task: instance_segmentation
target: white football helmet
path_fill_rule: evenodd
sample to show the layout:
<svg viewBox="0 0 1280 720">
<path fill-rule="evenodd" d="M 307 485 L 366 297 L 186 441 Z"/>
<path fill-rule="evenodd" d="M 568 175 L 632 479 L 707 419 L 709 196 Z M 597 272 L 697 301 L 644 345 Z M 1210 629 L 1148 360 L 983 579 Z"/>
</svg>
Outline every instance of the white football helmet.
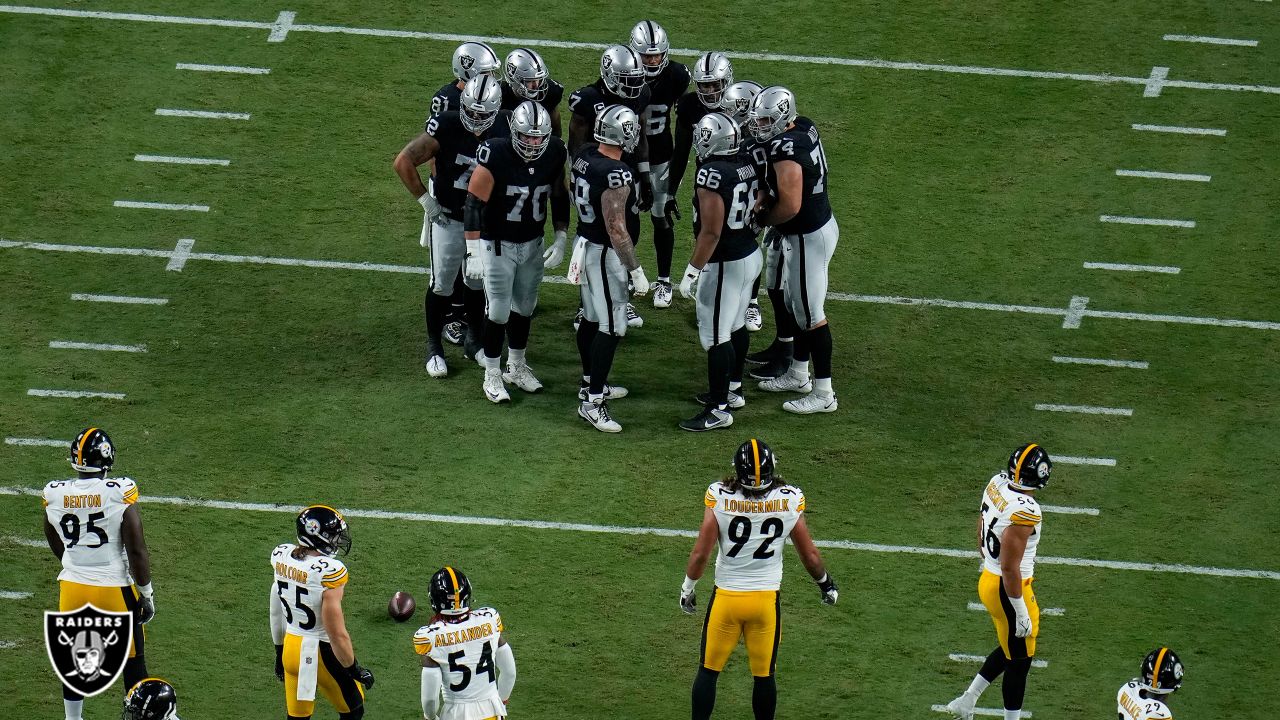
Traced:
<svg viewBox="0 0 1280 720">
<path fill-rule="evenodd" d="M 696 85 L 698 96 L 706 108 L 713 110 L 719 109 L 723 94 L 727 87 L 733 83 L 733 71 L 731 62 L 723 52 L 708 52 L 700 56 L 693 66 L 691 75 Z"/>
<path fill-rule="evenodd" d="M 748 130 L 755 139 L 762 142 L 773 138 L 785 130 L 797 117 L 795 95 L 788 89 L 781 86 L 771 86 L 761 91 L 754 100 L 748 115 Z"/>
<path fill-rule="evenodd" d="M 508 83 L 512 91 L 518 96 L 527 100 L 539 101 L 545 97 L 549 86 L 549 70 L 538 53 L 529 48 L 517 48 L 506 56 L 505 70 Z"/>
<path fill-rule="evenodd" d="M 512 143 L 518 154 L 526 161 L 537 160 L 545 151 L 551 134 L 551 124 L 550 115 L 544 107 L 532 101 L 524 101 L 513 111 L 510 121 Z"/>
<path fill-rule="evenodd" d="M 705 162 L 714 155 L 736 155 L 739 151 L 742 140 L 742 132 L 738 124 L 727 114 L 715 112 L 706 115 L 697 122 L 692 131 L 692 144 L 700 162 Z"/>
<path fill-rule="evenodd" d="M 498 58 L 492 48 L 488 44 L 481 42 L 464 42 L 454 51 L 452 59 L 452 70 L 458 81 L 466 82 L 480 75 L 493 75 L 500 67 Z"/>
<path fill-rule="evenodd" d="M 669 56 L 670 44 L 666 31 L 656 22 L 649 20 L 642 20 L 633 27 L 630 38 L 630 47 L 640 55 L 646 75 L 651 78 L 658 76 L 669 65 Z M 653 65 L 645 60 L 652 56 L 659 56 L 659 61 Z"/>
<path fill-rule="evenodd" d="M 498 81 L 488 74 L 478 76 L 468 81 L 462 91 L 459 102 L 459 113 L 461 121 L 465 128 L 474 133 L 480 133 L 489 129 L 495 123 L 501 104 L 501 92 Z"/>
<path fill-rule="evenodd" d="M 646 74 L 641 58 L 635 50 L 627 46 L 613 45 L 606 49 L 602 55 L 600 66 L 600 75 L 606 87 L 614 94 L 626 98 L 638 98 L 645 84 Z"/>
<path fill-rule="evenodd" d="M 755 98 L 763 89 L 760 84 L 750 81 L 740 81 L 731 85 L 725 90 L 721 101 L 720 110 L 729 116 L 741 126 L 745 126 L 750 109 Z"/>
<path fill-rule="evenodd" d="M 598 115 L 594 127 L 593 137 L 597 142 L 621 147 L 627 153 L 633 152 L 639 143 L 641 130 L 638 118 L 634 111 L 622 105 L 615 104 L 607 107 Z"/>
</svg>

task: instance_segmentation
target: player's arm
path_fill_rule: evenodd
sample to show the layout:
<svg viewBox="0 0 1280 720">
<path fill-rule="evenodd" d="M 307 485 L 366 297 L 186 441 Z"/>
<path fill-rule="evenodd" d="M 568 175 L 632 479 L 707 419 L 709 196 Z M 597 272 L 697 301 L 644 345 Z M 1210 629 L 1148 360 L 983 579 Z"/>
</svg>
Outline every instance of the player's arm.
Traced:
<svg viewBox="0 0 1280 720">
<path fill-rule="evenodd" d="M 434 720 L 437 716 L 441 703 L 441 694 L 443 682 L 442 670 L 437 662 L 428 655 L 424 653 L 422 660 L 420 702 L 424 718 L 428 720 Z"/>
<path fill-rule="evenodd" d="M 512 649 L 503 632 L 499 638 L 495 660 L 499 673 L 497 681 L 497 687 L 500 697 L 504 703 L 508 702 L 517 677 L 516 666 Z"/>
<path fill-rule="evenodd" d="M 284 681 L 283 654 L 283 647 L 285 628 L 284 611 L 278 595 L 279 589 L 274 580 L 270 586 L 268 598 L 269 608 L 269 628 L 273 644 L 275 648 L 275 674 L 278 680 Z"/>
<path fill-rule="evenodd" d="M 979 513 L 976 524 L 976 537 L 980 555 L 983 553 L 985 545 L 984 538 L 985 535 L 984 530 L 984 520 L 981 514 Z"/>
<path fill-rule="evenodd" d="M 692 148 L 692 125 L 682 122 L 677 114 L 675 125 L 673 156 L 668 169 L 668 192 L 673 201 L 676 196 L 688 163 L 688 159 Z"/>
<path fill-rule="evenodd" d="M 575 112 L 571 116 L 567 144 L 570 158 L 576 157 L 584 144 L 591 130 L 590 123 L 585 116 Z"/>
<path fill-rule="evenodd" d="M 703 574 L 707 563 L 715 547 L 719 537 L 718 523 L 712 507 L 706 507 L 704 511 L 704 517 L 686 567 L 686 574 L 682 586 L 679 600 L 681 608 L 686 614 L 693 614 L 696 609 L 696 584 Z"/>
<path fill-rule="evenodd" d="M 608 189 L 601 194 L 601 202 L 607 231 L 614 249 L 625 268 L 630 272 L 639 268 L 639 262 L 636 256 L 633 238 L 629 235 L 626 219 L 626 205 L 630 198 L 631 190 L 630 184 Z"/>
<path fill-rule="evenodd" d="M 789 536 L 804 566 L 819 587 L 824 604 L 836 604 L 838 597 L 838 588 L 827 572 L 819 551 L 810 534 L 805 517 L 801 515 Z"/>
<path fill-rule="evenodd" d="M 50 549 L 57 558 L 61 560 L 65 552 L 65 547 L 61 537 L 57 530 L 49 521 L 46 514 L 43 521 L 43 529 L 46 540 Z"/>
<path fill-rule="evenodd" d="M 468 194 L 464 208 L 464 238 L 469 242 L 479 240 L 483 226 L 486 205 L 490 200 L 494 186 L 494 178 L 490 170 L 482 164 L 477 164 L 473 171 L 468 186 Z"/>
<path fill-rule="evenodd" d="M 724 224 L 725 210 L 723 198 L 715 191 L 699 187 L 696 191 L 699 215 L 700 227 L 690 265 L 700 269 L 708 262 L 720 240 L 720 231 Z"/>
<path fill-rule="evenodd" d="M 123 513 L 121 525 L 121 535 L 125 548 L 130 571 L 139 596 L 138 621 L 143 624 L 150 622 L 156 614 L 156 607 L 151 577 L 149 553 L 145 540 L 141 519 L 136 504 L 130 504 Z"/>
<path fill-rule="evenodd" d="M 438 152 L 440 147 L 439 143 L 435 137 L 429 133 L 425 132 L 409 142 L 397 155 L 393 163 L 395 171 L 408 191 L 413 197 L 418 198 L 428 191 L 418 171 L 418 167 L 432 160 Z"/>
<path fill-rule="evenodd" d="M 557 178 L 551 183 L 550 198 L 551 213 L 553 229 L 558 233 L 567 233 L 570 219 L 570 199 L 565 170 L 563 166 L 558 169 Z"/>
<path fill-rule="evenodd" d="M 336 658 L 349 675 L 369 689 L 373 684 L 373 674 L 357 662 L 351 638 L 347 630 L 341 603 L 345 592 L 345 584 L 330 588 L 323 590 L 321 613 L 325 628 L 329 636 L 329 642 Z"/>
<path fill-rule="evenodd" d="M 1013 634 L 1017 637 L 1028 637 L 1032 629 L 1032 621 L 1022 591 L 1022 577 L 1020 567 L 1025 551 L 1027 541 L 1034 529 L 1032 525 L 1012 524 L 1001 533 L 1000 563 L 1003 588 L 1015 612 L 1016 620 Z"/>
<path fill-rule="evenodd" d="M 803 172 L 798 162 L 791 160 L 781 160 L 773 164 L 773 170 L 776 178 L 778 197 L 776 201 L 764 217 L 763 225 L 775 226 L 786 222 L 794 217 L 800 211 L 803 186 Z"/>
<path fill-rule="evenodd" d="M 639 185 L 639 195 L 640 199 L 639 206 L 642 212 L 650 210 L 653 202 L 653 188 L 651 180 L 651 170 L 649 160 L 649 145 L 648 136 L 642 128 L 640 134 L 640 140 L 635 152 L 637 175 L 637 181 Z"/>
<path fill-rule="evenodd" d="M 558 104 L 557 106 L 553 107 L 549 113 L 551 122 L 552 134 L 555 137 L 562 137 L 561 114 Z"/>
</svg>

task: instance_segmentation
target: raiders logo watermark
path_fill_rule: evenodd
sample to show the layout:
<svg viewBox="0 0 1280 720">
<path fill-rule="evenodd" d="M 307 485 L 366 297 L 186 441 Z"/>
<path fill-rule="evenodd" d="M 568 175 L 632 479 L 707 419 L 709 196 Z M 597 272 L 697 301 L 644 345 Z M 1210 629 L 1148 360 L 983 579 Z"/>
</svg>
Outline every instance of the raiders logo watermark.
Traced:
<svg viewBox="0 0 1280 720">
<path fill-rule="evenodd" d="M 86 697 L 92 697 L 105 691 L 113 684 L 123 671 L 133 639 L 132 613 L 100 610 L 90 603 L 77 610 L 61 612 L 46 611 L 44 624 L 46 649 L 54 670 L 68 689 Z"/>
</svg>

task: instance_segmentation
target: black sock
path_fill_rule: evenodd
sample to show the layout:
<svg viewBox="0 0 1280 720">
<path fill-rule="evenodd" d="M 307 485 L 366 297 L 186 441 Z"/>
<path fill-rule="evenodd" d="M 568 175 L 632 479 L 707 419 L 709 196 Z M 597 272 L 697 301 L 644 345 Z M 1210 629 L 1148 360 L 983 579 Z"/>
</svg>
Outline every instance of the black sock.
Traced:
<svg viewBox="0 0 1280 720">
<path fill-rule="evenodd" d="M 501 355 L 504 336 L 508 326 L 505 324 L 500 324 L 486 318 L 484 322 L 482 340 L 484 351 L 484 355 L 488 358 L 499 358 Z"/>
<path fill-rule="evenodd" d="M 751 294 L 750 302 L 757 303 L 763 275 L 763 269 L 756 277 L 753 283 Z"/>
<path fill-rule="evenodd" d="M 712 402 L 721 406 L 727 404 L 731 369 L 735 363 L 734 350 L 731 343 L 726 342 L 715 345 L 708 350 L 708 378 L 710 394 Z"/>
<path fill-rule="evenodd" d="M 441 336 L 445 322 L 445 317 L 451 302 L 449 296 L 441 296 L 428 289 L 424 299 L 424 311 L 429 345 L 432 350 L 438 353 L 441 345 Z"/>
<path fill-rule="evenodd" d="M 590 377 L 591 372 L 591 350 L 593 341 L 599 330 L 599 324 L 584 319 L 580 324 L 576 335 L 576 339 L 582 366 L 582 376 Z"/>
<path fill-rule="evenodd" d="M 1001 647 L 997 646 L 987 657 L 978 673 L 989 683 L 994 682 L 1005 670 L 1009 661 L 1007 660 Z"/>
<path fill-rule="evenodd" d="M 512 312 L 510 315 L 507 326 L 507 340 L 509 348 L 519 350 L 527 349 L 531 326 L 531 317 Z"/>
<path fill-rule="evenodd" d="M 811 355 L 811 343 L 812 339 L 807 331 L 798 331 L 795 336 L 793 356 L 794 361 L 808 362 Z"/>
<path fill-rule="evenodd" d="M 785 303 L 783 291 L 779 289 L 770 289 L 767 291 L 773 310 L 775 319 L 776 337 L 781 339 L 794 338 L 797 333 L 796 324 Z"/>
<path fill-rule="evenodd" d="M 732 332 L 729 339 L 734 351 L 734 360 L 730 368 L 729 378 L 731 382 L 742 382 L 746 359 L 749 349 L 750 333 L 745 326 Z"/>
<path fill-rule="evenodd" d="M 622 337 L 598 331 L 592 341 L 591 350 L 591 364 L 589 394 L 598 395 L 603 393 L 619 342 Z"/>
<path fill-rule="evenodd" d="M 1021 658 L 1008 661 L 1002 684 L 1002 691 L 1005 710 L 1020 710 L 1022 707 L 1026 684 L 1031 662 L 1031 658 Z"/>
<path fill-rule="evenodd" d="M 131 689 L 136 684 L 149 677 L 146 667 L 144 658 L 140 655 L 126 660 L 123 672 L 124 683 L 126 690 Z M 135 626 L 135 632 L 140 634 L 134 637 L 140 636 L 141 632 L 141 626 Z"/>
<path fill-rule="evenodd" d="M 703 667 L 699 667 L 692 689 L 692 720 L 709 720 L 714 709 L 716 694 L 716 688 L 719 672 Z"/>
<path fill-rule="evenodd" d="M 465 312 L 464 294 L 466 290 L 462 268 L 460 269 L 454 279 L 451 297 L 452 301 L 447 313 L 447 322 L 466 321 Z"/>
<path fill-rule="evenodd" d="M 776 708 L 777 694 L 776 683 L 774 675 L 763 677 L 754 677 L 754 683 L 752 697 L 752 707 L 755 720 L 774 720 Z"/>
<path fill-rule="evenodd" d="M 814 367 L 813 377 L 819 379 L 831 377 L 832 363 L 832 337 L 829 324 L 823 324 L 822 326 L 806 332 L 807 338 L 811 353 Z"/>
<path fill-rule="evenodd" d="M 464 292 L 465 318 L 468 325 L 468 332 L 478 339 L 479 334 L 483 324 L 485 301 L 483 289 L 476 289 L 466 288 Z"/>
<path fill-rule="evenodd" d="M 653 221 L 657 273 L 658 277 L 670 278 L 671 273 L 675 239 L 674 229 L 670 218 L 666 217 L 661 218 L 655 217 Z"/>
</svg>

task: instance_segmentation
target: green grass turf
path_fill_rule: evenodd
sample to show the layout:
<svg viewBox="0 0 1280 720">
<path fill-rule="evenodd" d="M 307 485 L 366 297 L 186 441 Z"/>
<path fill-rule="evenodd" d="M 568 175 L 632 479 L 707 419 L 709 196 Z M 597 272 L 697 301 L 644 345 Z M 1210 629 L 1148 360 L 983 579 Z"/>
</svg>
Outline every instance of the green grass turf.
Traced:
<svg viewBox="0 0 1280 720">
<path fill-rule="evenodd" d="M 766 437 L 809 498 L 810 523 L 819 538 L 967 549 L 978 492 L 1012 446 L 1034 437 L 1056 454 L 1117 457 L 1116 469 L 1059 465 L 1042 502 L 1101 508 L 1099 517 L 1048 515 L 1044 555 L 1273 569 L 1280 498 L 1269 479 L 1280 412 L 1276 332 L 1094 319 L 1064 331 L 1059 317 L 831 302 L 840 413 L 803 419 L 785 415 L 777 398 L 754 391 L 733 432 L 698 437 L 675 430 L 705 378 L 687 302 L 655 313 L 623 343 L 614 376 L 635 394 L 614 407 L 627 432 L 605 437 L 573 418 L 577 360 L 568 323 L 577 299 L 566 286 L 545 287 L 529 356 L 548 391 L 497 409 L 479 396 L 480 373 L 451 351 L 452 377 L 434 382 L 420 370 L 422 276 L 190 262 L 181 274 L 163 272 L 165 260 L 2 251 L 4 435 L 67 438 L 88 421 L 108 427 L 142 493 L 693 529 L 702 492 L 746 433 Z M 1277 320 L 1276 165 L 1271 149 L 1280 103 L 1275 96 L 1168 89 L 1156 99 L 1131 86 L 738 61 L 738 77 L 789 84 L 823 130 L 842 242 L 831 270 L 831 290 L 1061 307 L 1080 294 L 1096 309 Z M 297 33 L 271 46 L 262 31 L 0 15 L 6 82 L 0 84 L 1 238 L 164 249 L 194 237 L 197 251 L 422 265 L 417 212 L 390 170 L 391 157 L 421 126 L 426 99 L 447 77 L 448 43 Z M 421 593 L 427 574 L 446 561 L 462 566 L 507 620 L 522 669 L 511 711 L 520 717 L 674 717 L 685 713 L 700 624 L 674 609 L 688 541 L 358 520 L 348 613 L 361 658 L 379 673 L 369 712 L 412 718 L 417 695 L 409 628 L 385 621 L 382 604 L 397 588 Z M 893 7 L 857 2 L 832 19 L 821 7 L 662 9 L 675 45 L 1146 76 L 1152 65 L 1170 65 L 1173 78 L 1269 84 L 1267 7 L 1131 7 L 1092 2 L 1046 9 L 1038 3 Z M 1150 645 L 1172 643 L 1190 669 L 1178 714 L 1253 717 L 1248 688 L 1266 687 L 1276 660 L 1275 583 L 1042 565 L 1037 584 L 1042 604 L 1067 608 L 1067 616 L 1047 619 L 1026 708 L 1045 718 L 1101 717 Z M 780 682 L 783 716 L 920 717 L 964 688 L 974 668 L 947 662 L 947 652 L 986 653 L 992 641 L 988 619 L 963 607 L 975 594 L 971 561 L 831 550 L 826 557 L 843 590 L 841 605 L 826 609 L 789 555 Z M 144 506 L 162 604 L 149 647 L 152 668 L 180 686 L 185 716 L 278 716 L 261 593 L 269 549 L 289 535 L 288 516 Z M 296 3 L 300 22 L 605 41 L 620 36 L 634 19 L 610 4 L 571 3 L 572 33 L 558 14 L 520 22 L 488 10 Z M 58 694 L 37 636 L 39 611 L 53 605 L 54 560 L 40 549 L 8 547 L 0 588 L 36 591 L 32 601 L 0 601 L 0 628 L 22 643 L 0 667 L 18 713 L 56 714 Z M 5 484 L 35 487 L 67 472 L 58 449 L 0 446 Z M 592 52 L 548 49 L 543 54 L 569 91 L 593 78 Z M 2 532 L 38 538 L 37 502 L 0 496 Z M 748 714 L 749 683 L 740 657 L 722 682 L 721 715 Z M 29 386 L 128 392 L 126 402 L 39 400 L 22 395 Z M 181 14 L 265 20 L 275 13 L 245 2 L 189 2 Z M 172 297 L 168 307 L 73 304 L 72 291 Z M 1162 43 L 1165 31 L 1261 39 L 1254 50 Z M 1099 225 L 1101 213 L 1196 219 L 1195 230 Z M 249 123 L 157 118 L 157 106 L 253 112 Z M 1041 414 L 1036 402 L 1134 407 L 1133 418 Z M 1116 167 L 1213 174 L 1209 185 L 1115 178 Z M 268 77 L 174 72 L 175 61 L 271 66 Z M 113 199 L 209 203 L 210 214 L 114 210 Z M 231 167 L 171 167 L 131 162 L 134 153 L 232 158 Z M 47 349 L 52 339 L 149 345 L 143 356 Z M 1229 128 L 1225 139 L 1134 133 L 1133 122 Z M 1182 266 L 1178 276 L 1088 272 L 1085 260 Z M 1055 365 L 1051 355 L 1150 360 L 1148 371 Z M 169 3 L 74 3 L 68 7 L 177 14 Z M 709 10 L 757 21 L 731 36 L 700 19 Z M 677 240 L 676 268 L 689 250 L 687 219 Z"/>
</svg>

